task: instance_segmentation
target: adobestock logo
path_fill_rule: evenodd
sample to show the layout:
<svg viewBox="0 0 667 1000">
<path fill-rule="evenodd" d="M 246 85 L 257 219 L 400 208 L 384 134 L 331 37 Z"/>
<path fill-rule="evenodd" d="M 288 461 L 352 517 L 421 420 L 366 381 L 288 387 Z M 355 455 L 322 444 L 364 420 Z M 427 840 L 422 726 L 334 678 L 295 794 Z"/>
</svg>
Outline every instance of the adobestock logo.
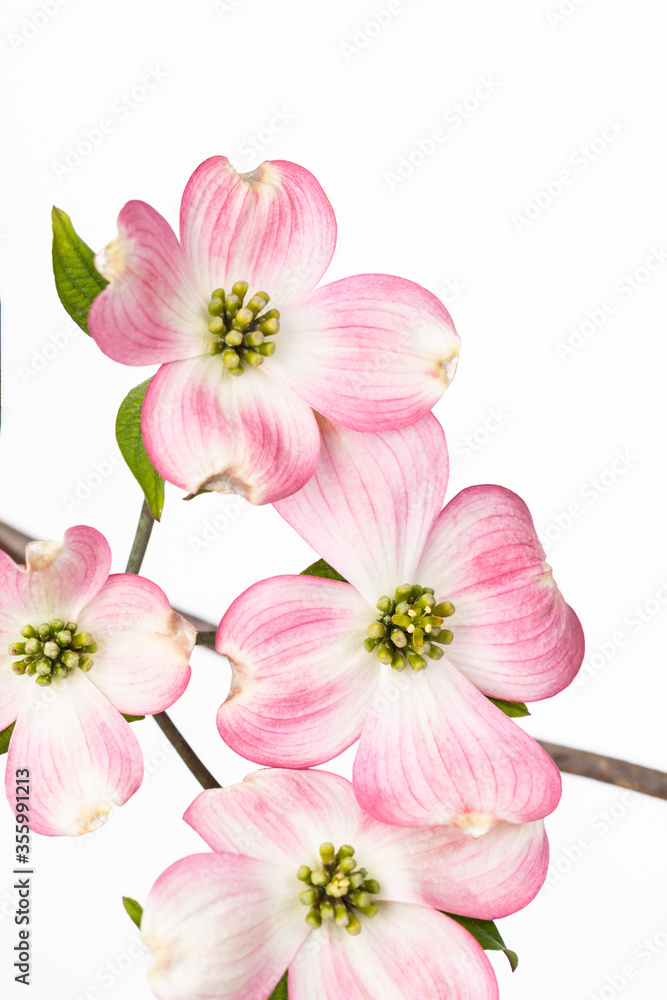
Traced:
<svg viewBox="0 0 667 1000">
<path fill-rule="evenodd" d="M 606 976 L 604 985 L 595 992 L 589 993 L 587 1000 L 613 1000 L 620 995 L 627 985 L 638 977 L 642 969 L 652 963 L 655 958 L 664 956 L 667 949 L 667 925 L 649 936 L 644 938 L 642 942 L 635 947 L 630 960 L 626 962 L 615 972 Z"/>
<path fill-rule="evenodd" d="M 237 494 L 227 496 L 218 505 L 216 513 L 209 519 L 203 522 L 199 535 L 189 534 L 188 541 L 192 552 L 198 556 L 203 550 L 207 550 L 220 539 L 230 525 L 238 520 L 245 508 L 250 506 L 248 500 Z"/>
<path fill-rule="evenodd" d="M 393 191 L 413 175 L 414 171 L 424 164 L 450 136 L 464 125 L 492 95 L 500 89 L 501 84 L 490 75 L 479 76 L 477 85 L 464 98 L 445 109 L 441 116 L 441 123 L 432 129 L 428 135 L 416 140 L 411 150 L 400 156 L 393 169 L 384 172 L 384 178 L 390 190 Z"/>
<path fill-rule="evenodd" d="M 586 143 L 582 143 L 569 157 L 568 166 L 560 170 L 553 178 L 543 181 L 539 191 L 525 202 L 522 211 L 512 212 L 511 219 L 516 231 L 520 234 L 542 216 L 544 212 L 554 204 L 576 180 L 582 174 L 606 152 L 627 129 L 628 125 L 620 120 L 618 116 L 606 119 L 600 132 Z"/>
<path fill-rule="evenodd" d="M 453 278 L 446 278 L 438 288 L 436 292 L 437 297 L 447 306 L 451 305 L 469 289 L 469 285 L 460 278 L 457 277 Z"/>
<path fill-rule="evenodd" d="M 270 145 L 275 136 L 283 132 L 288 125 L 296 121 L 297 116 L 285 108 L 274 107 L 270 118 L 266 125 L 258 130 L 256 134 L 250 135 L 242 142 L 239 148 L 239 160 L 247 161 L 256 159 L 257 155 Z"/>
<path fill-rule="evenodd" d="M 69 512 L 85 503 L 100 486 L 111 477 L 116 468 L 123 465 L 123 459 L 119 449 L 112 449 L 107 458 L 95 463 L 92 470 L 84 476 L 78 477 L 70 493 L 61 493 L 61 499 L 67 511 Z"/>
<path fill-rule="evenodd" d="M 101 1000 L 103 995 L 100 985 L 105 991 L 110 988 L 116 986 L 118 981 L 140 960 L 144 960 L 149 953 L 138 932 L 129 939 L 129 943 L 124 950 L 117 954 L 103 965 L 98 967 L 95 973 L 95 983 L 88 986 L 81 992 L 69 995 L 66 1000 Z"/>
<path fill-rule="evenodd" d="M 661 578 L 652 595 L 633 607 L 622 618 L 623 627 L 616 630 L 607 638 L 597 642 L 588 650 L 579 672 L 568 690 L 571 695 L 583 687 L 593 678 L 613 659 L 620 650 L 627 646 L 631 639 L 659 615 L 663 614 L 667 605 L 667 579 Z"/>
<path fill-rule="evenodd" d="M 267 290 L 273 300 L 279 305 L 284 296 L 290 296 L 301 287 L 303 281 L 320 269 L 327 256 L 326 251 L 319 245 L 313 251 L 311 255 L 300 259 L 295 267 L 280 274 L 276 284 L 273 288 Z"/>
<path fill-rule="evenodd" d="M 580 835 L 576 842 L 561 849 L 557 855 L 551 857 L 545 884 L 545 890 L 552 888 L 566 875 L 589 853 L 597 847 L 599 843 L 628 813 L 639 800 L 639 794 L 627 789 L 607 808 L 596 813 L 588 823 L 587 832 Z"/>
<path fill-rule="evenodd" d="M 548 10 L 545 14 L 548 24 L 554 29 L 566 21 L 588 0 L 562 0 L 556 7 Z"/>
<path fill-rule="evenodd" d="M 651 247 L 648 254 L 642 262 L 614 283 L 611 294 L 595 307 L 587 310 L 583 319 L 569 327 L 569 335 L 567 339 L 556 342 L 555 349 L 561 360 L 567 361 L 602 329 L 612 317 L 648 283 L 667 261 L 667 251 L 661 245 Z"/>
<path fill-rule="evenodd" d="M 571 501 L 565 509 L 552 516 L 550 523 L 537 532 L 539 539 L 547 553 L 554 543 L 582 517 L 590 506 L 598 502 L 636 463 L 639 459 L 627 450 L 617 449 L 609 465 L 596 475 L 589 478 L 580 488 L 579 495 L 585 503 L 578 500 Z"/>
<path fill-rule="evenodd" d="M 101 118 L 92 127 L 84 129 L 82 136 L 66 147 L 61 159 L 51 161 L 51 167 L 57 179 L 61 181 L 70 174 L 103 143 L 107 136 L 115 131 L 119 123 L 125 120 L 145 101 L 149 94 L 155 91 L 169 75 L 158 66 L 147 67 L 140 81 L 130 89 L 121 93 L 112 103 L 109 114 Z"/>
<path fill-rule="evenodd" d="M 31 348 L 32 359 L 29 363 L 18 365 L 18 372 L 24 384 L 28 384 L 32 379 L 36 377 L 49 366 L 72 341 L 82 335 L 82 331 L 74 321 L 70 320 L 65 325 L 63 329 L 48 335 L 48 341 L 39 348 Z"/>
<path fill-rule="evenodd" d="M 489 441 L 510 419 L 511 415 L 504 405 L 489 408 L 484 419 L 474 428 L 452 444 L 449 451 L 450 459 L 450 475 L 454 474 L 460 466 L 469 460 L 482 448 L 486 445 Z"/>
<path fill-rule="evenodd" d="M 385 7 L 371 12 L 371 17 L 364 23 L 355 27 L 351 42 L 340 42 L 340 48 L 345 58 L 346 62 L 350 63 L 354 57 L 364 51 L 374 39 L 378 37 L 392 21 L 397 13 L 403 12 L 402 0 L 390 0 Z"/>
<path fill-rule="evenodd" d="M 226 14 L 234 12 L 237 9 L 246 1 L 244 0 L 214 0 L 213 6 L 219 18 L 224 18 Z"/>
<path fill-rule="evenodd" d="M 40 0 L 39 6 L 23 19 L 19 28 L 14 32 L 9 32 L 8 39 L 11 47 L 16 53 L 36 37 L 44 27 L 48 25 L 59 12 L 70 0 Z"/>
</svg>

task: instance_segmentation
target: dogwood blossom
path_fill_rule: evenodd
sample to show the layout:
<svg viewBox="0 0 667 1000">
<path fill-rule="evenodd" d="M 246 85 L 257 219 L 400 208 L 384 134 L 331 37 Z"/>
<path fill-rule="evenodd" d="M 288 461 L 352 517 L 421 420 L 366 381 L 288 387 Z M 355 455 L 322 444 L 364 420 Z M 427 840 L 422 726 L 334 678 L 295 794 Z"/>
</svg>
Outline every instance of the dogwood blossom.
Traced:
<svg viewBox="0 0 667 1000">
<path fill-rule="evenodd" d="M 157 879 L 144 908 L 140 928 L 152 958 L 149 981 L 159 1000 L 267 1000 L 287 969 L 289 1000 L 496 1000 L 498 993 L 494 972 L 482 948 L 461 925 L 441 911 L 490 920 L 517 911 L 533 898 L 547 875 L 548 847 L 542 822 L 518 826 L 500 822 L 484 840 L 474 841 L 455 827 L 409 829 L 381 824 L 362 812 L 348 780 L 324 771 L 257 771 L 239 785 L 202 792 L 184 815 L 213 851 L 180 859 Z"/>
<path fill-rule="evenodd" d="M 233 676 L 229 695 L 218 711 L 218 730 L 228 745 L 251 761 L 271 766 L 304 767 L 328 761 L 360 739 L 354 766 L 354 788 L 364 809 L 382 821 L 410 825 L 452 822 L 478 836 L 499 820 L 521 823 L 543 817 L 555 809 L 561 793 L 560 775 L 549 755 L 490 700 L 533 701 L 554 695 L 572 680 L 583 658 L 583 635 L 578 619 L 557 588 L 524 501 L 506 488 L 486 484 L 463 490 L 441 510 L 448 478 L 447 450 L 443 430 L 431 413 L 406 428 L 380 435 L 357 433 L 322 420 L 322 450 L 315 475 L 299 493 L 276 504 L 278 511 L 347 582 L 301 575 L 276 577 L 251 586 L 228 609 L 218 627 L 216 649 L 229 658 Z"/>
<path fill-rule="evenodd" d="M 123 804 L 138 788 L 143 778 L 143 756 L 136 736 L 122 714 L 138 716 L 160 712 L 172 704 L 186 688 L 190 675 L 189 657 L 197 635 L 193 627 L 171 609 L 164 593 L 150 580 L 131 574 L 109 575 L 111 553 L 105 537 L 89 526 L 70 527 L 62 544 L 51 541 L 31 541 L 26 548 L 26 566 L 17 566 L 7 554 L 0 552 L 0 640 L 5 651 L 0 656 L 0 731 L 13 724 L 6 767 L 6 790 L 11 806 L 16 807 L 16 775 L 29 777 L 29 824 L 33 831 L 48 835 L 79 835 L 96 829 L 105 821 L 112 807 Z"/>
<path fill-rule="evenodd" d="M 268 160 L 249 173 L 238 174 L 225 157 L 215 156 L 200 164 L 188 183 L 181 202 L 180 242 L 162 215 L 143 201 L 131 201 L 120 211 L 118 236 L 96 257 L 96 267 L 110 283 L 93 302 L 89 317 L 90 333 L 107 356 L 128 365 L 162 365 L 150 384 L 142 409 L 142 434 L 151 461 L 165 479 L 196 494 L 199 489 L 238 493 L 257 505 L 289 495 L 307 482 L 317 463 L 320 437 L 311 407 L 346 426 L 375 433 L 408 424 L 432 408 L 454 376 L 460 341 L 445 306 L 430 292 L 409 280 L 381 274 L 355 275 L 315 289 L 331 260 L 337 236 L 334 212 L 316 178 L 299 164 Z"/>
</svg>

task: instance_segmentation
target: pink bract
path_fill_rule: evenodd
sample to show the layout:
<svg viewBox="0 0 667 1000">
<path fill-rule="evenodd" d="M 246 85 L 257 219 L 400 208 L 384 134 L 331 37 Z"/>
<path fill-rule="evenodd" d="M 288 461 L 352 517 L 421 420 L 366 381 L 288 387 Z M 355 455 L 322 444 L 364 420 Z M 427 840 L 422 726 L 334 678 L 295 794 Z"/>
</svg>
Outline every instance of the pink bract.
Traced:
<svg viewBox="0 0 667 1000">
<path fill-rule="evenodd" d="M 78 835 L 95 829 L 105 821 L 112 807 L 123 804 L 140 786 L 143 775 L 142 753 L 136 737 L 123 715 L 149 715 L 168 708 L 186 688 L 190 675 L 189 658 L 196 636 L 194 628 L 172 610 L 162 590 L 146 578 L 127 574 L 108 575 L 112 556 L 105 538 L 92 527 L 80 526 L 67 529 L 64 542 L 31 542 L 26 548 L 26 567 L 16 565 L 4 552 L 0 557 L 0 731 L 15 722 L 10 741 L 6 772 L 6 792 L 13 809 L 16 804 L 16 772 L 28 769 L 30 786 L 29 813 L 31 830 L 48 835 Z M 21 657 L 7 655 L 9 644 L 22 640 L 21 631 L 27 624 L 35 628 L 54 619 L 75 622 L 79 632 L 90 632 L 97 646 L 92 669 L 85 673 L 75 666 L 66 677 L 53 677 L 50 687 L 36 685 L 34 676 L 14 674 L 11 666 Z"/>
<path fill-rule="evenodd" d="M 441 910 L 490 920 L 525 907 L 542 885 L 548 865 L 548 846 L 542 821 L 517 827 L 500 821 L 482 841 L 474 841 L 456 828 L 408 829 L 379 823 L 360 809 L 348 780 L 323 771 L 260 771 L 249 776 L 242 784 L 201 793 L 184 816 L 214 852 L 182 858 L 161 875 L 151 891 L 143 911 L 141 929 L 153 959 L 149 982 L 160 1000 L 267 1000 L 287 968 L 289 1000 L 425 1000 L 497 1000 L 497 985 L 490 963 L 474 938 Z M 354 936 L 329 918 L 313 929 L 305 920 L 308 909 L 298 898 L 307 885 L 296 877 L 301 866 L 322 870 L 321 844 L 337 849 L 350 844 L 356 862 L 376 884 L 371 890 L 378 910 L 373 916 L 358 911 L 360 927 Z"/>
<path fill-rule="evenodd" d="M 217 631 L 217 650 L 229 657 L 233 674 L 231 691 L 218 713 L 218 728 L 225 742 L 248 759 L 270 766 L 304 767 L 328 761 L 359 739 L 354 768 L 354 788 L 363 809 L 382 821 L 413 826 L 452 822 L 478 836 L 500 819 L 519 824 L 546 816 L 556 807 L 562 790 L 558 768 L 540 746 L 488 699 L 534 701 L 554 695 L 572 681 L 581 663 L 584 646 L 581 625 L 557 588 L 524 501 L 502 486 L 483 485 L 463 490 L 441 510 L 448 478 L 445 433 L 431 413 L 410 427 L 380 435 L 357 433 L 323 421 L 320 462 L 310 482 L 297 494 L 276 504 L 278 511 L 349 583 L 300 575 L 274 578 L 251 586 L 226 612 Z M 427 662 L 426 669 L 397 671 L 362 647 L 369 625 L 378 619 L 377 600 L 406 583 L 433 587 L 436 601 L 452 601 L 456 612 L 444 621 L 455 637 L 440 660 Z"/>
<path fill-rule="evenodd" d="M 337 238 L 334 212 L 316 178 L 301 166 L 285 161 L 267 161 L 249 173 L 238 174 L 225 157 L 215 156 L 200 165 L 187 184 L 181 204 L 180 242 L 164 218 L 145 202 L 131 201 L 120 212 L 118 237 L 95 259 L 99 270 L 111 283 L 94 301 L 89 316 L 90 332 L 106 355 L 127 365 L 162 364 L 147 392 L 142 411 L 142 433 L 151 461 L 166 479 L 195 494 L 200 488 L 239 493 L 255 504 L 267 503 L 295 492 L 308 481 L 317 463 L 320 439 L 312 407 L 337 422 L 360 431 L 384 431 L 409 424 L 432 408 L 454 376 L 460 341 L 446 308 L 433 294 L 411 281 L 387 275 L 356 275 L 313 290 L 329 265 Z M 277 351 L 259 367 L 244 367 L 242 377 L 231 377 L 218 353 L 211 356 L 208 306 L 214 290 L 230 291 L 235 282 L 249 282 L 248 296 L 263 290 L 280 313 L 280 331 L 274 339 Z"/>
</svg>

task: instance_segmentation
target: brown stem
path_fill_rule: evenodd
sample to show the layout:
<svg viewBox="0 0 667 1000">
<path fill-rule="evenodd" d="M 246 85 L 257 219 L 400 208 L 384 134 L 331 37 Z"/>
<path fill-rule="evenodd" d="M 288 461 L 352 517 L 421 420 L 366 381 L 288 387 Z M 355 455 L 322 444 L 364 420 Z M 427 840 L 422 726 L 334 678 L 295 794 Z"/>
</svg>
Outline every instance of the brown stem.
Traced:
<svg viewBox="0 0 667 1000">
<path fill-rule="evenodd" d="M 190 746 L 166 712 L 154 714 L 154 720 L 175 749 L 191 772 L 204 789 L 220 788 L 221 786 Z"/>
<path fill-rule="evenodd" d="M 197 645 L 201 645 L 210 648 L 215 649 L 216 634 L 215 630 L 202 630 L 198 632 L 196 642 Z"/>
<path fill-rule="evenodd" d="M 619 759 L 543 741 L 538 741 L 555 762 L 561 771 L 626 788 L 651 796 L 667 800 L 667 774 L 663 772 Z"/>
<path fill-rule="evenodd" d="M 538 741 L 559 767 L 561 771 L 633 790 L 651 796 L 667 800 L 667 773 L 622 760 L 602 755 L 543 741 Z M 220 787 L 208 770 L 196 756 L 165 712 L 154 716 L 157 723 L 173 744 L 191 771 L 205 788 Z M 6 552 L 18 562 L 23 562 L 23 551 L 30 537 L 0 521 L 0 549 Z M 191 622 L 200 634 L 198 643 L 205 646 L 214 645 L 215 626 L 196 616 L 180 611 L 181 615 Z"/>
<path fill-rule="evenodd" d="M 153 715 L 154 720 L 170 742 L 185 764 L 204 789 L 217 788 L 221 787 L 209 770 L 197 755 L 171 719 L 167 712 L 164 711 Z M 146 499 L 144 499 L 131 551 L 126 568 L 126 574 L 139 574 L 155 522 Z"/>
<path fill-rule="evenodd" d="M 155 521 L 151 513 L 150 508 L 146 500 L 144 499 L 131 551 L 126 568 L 126 573 L 131 574 L 139 574 L 147 548 Z"/>
</svg>

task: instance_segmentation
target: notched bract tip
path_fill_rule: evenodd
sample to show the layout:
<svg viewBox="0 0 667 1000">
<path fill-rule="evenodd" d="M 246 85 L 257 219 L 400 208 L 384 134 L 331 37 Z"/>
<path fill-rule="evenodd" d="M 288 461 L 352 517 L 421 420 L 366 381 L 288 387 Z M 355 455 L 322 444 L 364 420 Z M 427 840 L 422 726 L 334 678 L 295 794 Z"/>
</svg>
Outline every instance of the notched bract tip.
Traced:
<svg viewBox="0 0 667 1000">
<path fill-rule="evenodd" d="M 62 542 L 48 541 L 31 541 L 26 547 L 26 570 L 29 572 L 42 570 L 50 566 L 55 559 L 62 548 Z"/>
<path fill-rule="evenodd" d="M 94 262 L 96 270 L 110 283 L 117 281 L 122 277 L 126 269 L 127 260 L 125 239 L 120 234 L 95 255 Z"/>
<path fill-rule="evenodd" d="M 238 477 L 229 469 L 219 474 L 213 476 L 200 484 L 199 489 L 205 489 L 224 494 L 237 494 L 243 497 L 247 500 L 250 500 L 251 486 Z"/>
<path fill-rule="evenodd" d="M 454 379 L 457 369 L 459 361 L 459 355 L 457 351 L 446 360 L 439 363 L 439 373 L 442 380 L 446 385 L 448 387 Z"/>
</svg>

